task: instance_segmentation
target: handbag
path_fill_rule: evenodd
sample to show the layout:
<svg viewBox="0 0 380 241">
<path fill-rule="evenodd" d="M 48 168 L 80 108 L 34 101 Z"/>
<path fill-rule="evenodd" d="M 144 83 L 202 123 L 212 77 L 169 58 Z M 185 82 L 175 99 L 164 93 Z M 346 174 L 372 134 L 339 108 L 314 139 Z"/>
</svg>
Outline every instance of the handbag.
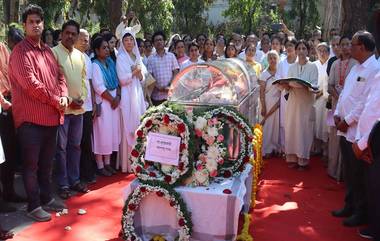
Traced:
<svg viewBox="0 0 380 241">
<path fill-rule="evenodd" d="M 98 117 L 100 116 L 102 111 L 101 112 L 102 107 L 101 109 L 102 105 L 101 106 L 102 103 L 101 101 L 101 103 L 97 103 L 96 105 L 96 109 L 95 116 Z"/>
</svg>

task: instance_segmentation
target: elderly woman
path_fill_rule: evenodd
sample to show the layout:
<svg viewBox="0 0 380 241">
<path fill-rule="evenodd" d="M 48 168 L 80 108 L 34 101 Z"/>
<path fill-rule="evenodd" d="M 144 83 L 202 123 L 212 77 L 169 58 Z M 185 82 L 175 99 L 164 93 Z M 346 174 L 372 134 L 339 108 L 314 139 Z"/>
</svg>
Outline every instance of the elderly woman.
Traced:
<svg viewBox="0 0 380 241">
<path fill-rule="evenodd" d="M 100 36 L 93 41 L 92 46 L 95 55 L 92 67 L 93 69 L 93 77 L 92 79 L 95 92 L 97 107 L 97 113 L 93 125 L 93 152 L 94 152 L 99 174 L 105 176 L 111 176 L 115 171 L 110 165 L 111 154 L 118 151 L 121 138 L 120 133 L 120 110 L 119 105 L 121 98 L 121 90 L 116 72 L 116 68 L 115 63 L 110 56 L 110 52 L 108 43 L 104 37 Z"/>
<path fill-rule="evenodd" d="M 136 39 L 133 32 L 125 31 L 119 48 L 117 61 L 116 64 L 116 68 L 121 87 L 121 101 L 122 127 L 123 131 L 122 152 L 122 164 L 121 162 L 122 171 L 129 171 L 129 165 L 128 161 L 130 152 L 136 142 L 135 132 L 140 123 L 140 119 L 146 110 L 147 106 L 145 102 L 143 91 L 140 81 L 144 80 L 144 72 L 147 72 L 145 67 L 141 59 L 140 53 L 138 49 Z"/>
<path fill-rule="evenodd" d="M 277 66 L 279 62 L 279 56 L 276 51 L 272 50 L 267 53 L 267 55 L 269 66 L 261 75 L 259 79 L 260 87 L 261 114 L 263 118 L 262 122 L 263 124 L 263 135 L 264 133 L 263 142 L 263 151 L 264 155 L 268 157 L 271 154 L 279 152 L 279 123 L 279 111 L 281 91 L 277 86 L 272 84 L 276 79 Z"/>
<path fill-rule="evenodd" d="M 288 92 L 288 99 L 285 112 L 285 148 L 286 160 L 289 164 L 289 167 L 298 167 L 299 170 L 304 170 L 309 166 L 310 150 L 312 145 L 313 139 L 314 110 L 313 106 L 315 97 L 315 94 L 306 86 L 293 81 L 287 84 L 282 84 L 281 87 L 285 88 Z M 301 39 L 296 45 L 296 52 L 299 59 L 289 67 L 288 77 L 301 79 L 309 83 L 313 86 L 317 87 L 318 81 L 318 70 L 314 63 L 309 62 L 307 57 L 309 49 L 308 43 Z"/>
</svg>

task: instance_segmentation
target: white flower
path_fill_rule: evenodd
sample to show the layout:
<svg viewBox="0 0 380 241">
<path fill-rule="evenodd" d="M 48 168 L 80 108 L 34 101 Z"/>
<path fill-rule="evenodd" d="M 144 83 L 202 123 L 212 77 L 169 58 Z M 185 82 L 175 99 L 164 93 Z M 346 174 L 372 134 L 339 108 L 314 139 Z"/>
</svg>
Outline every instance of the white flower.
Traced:
<svg viewBox="0 0 380 241">
<path fill-rule="evenodd" d="M 220 153 L 218 147 L 216 145 L 212 145 L 208 147 L 207 154 L 207 158 L 215 161 L 215 163 L 218 158 Z"/>
<path fill-rule="evenodd" d="M 166 174 L 170 174 L 172 170 L 173 166 L 172 165 L 168 165 L 162 164 L 161 166 L 161 170 Z"/>
<path fill-rule="evenodd" d="M 205 185 L 208 181 L 208 173 L 206 169 L 201 170 L 203 171 L 199 171 L 195 172 L 195 179 L 197 183 Z"/>
<path fill-rule="evenodd" d="M 202 117 L 198 117 L 195 123 L 195 128 L 201 130 L 207 125 L 207 121 L 206 119 Z"/>
<path fill-rule="evenodd" d="M 218 136 L 219 132 L 218 134 L 218 129 L 215 127 L 208 127 L 207 131 L 210 136 L 214 137 Z"/>
<path fill-rule="evenodd" d="M 210 173 L 216 170 L 217 168 L 217 164 L 216 159 L 211 159 L 207 158 L 206 164 L 206 168 Z"/>
</svg>

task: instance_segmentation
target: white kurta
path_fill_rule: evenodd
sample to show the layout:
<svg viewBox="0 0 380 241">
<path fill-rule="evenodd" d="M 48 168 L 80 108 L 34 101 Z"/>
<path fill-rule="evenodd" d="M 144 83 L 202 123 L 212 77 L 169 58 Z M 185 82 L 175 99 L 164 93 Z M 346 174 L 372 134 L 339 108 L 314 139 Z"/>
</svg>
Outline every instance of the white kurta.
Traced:
<svg viewBox="0 0 380 241">
<path fill-rule="evenodd" d="M 328 98 L 328 80 L 327 69 L 328 61 L 326 61 L 323 65 L 319 60 L 314 62 L 318 69 L 318 82 L 319 90 L 322 91 L 322 96 L 321 96 L 317 99 L 316 100 L 314 104 L 315 110 L 315 137 L 318 139 L 324 141 L 322 142 L 327 142 L 328 138 L 328 127 L 326 121 L 328 110 L 326 107 L 326 105 Z"/>
<path fill-rule="evenodd" d="M 311 91 L 306 89 L 301 85 L 293 82 L 291 86 L 285 112 L 285 154 L 295 154 L 298 158 L 309 159 L 311 146 L 313 141 L 313 133 L 314 111 L 313 105 L 314 103 L 314 95 Z M 308 62 L 302 66 L 297 62 L 290 66 L 288 76 L 302 79 L 309 82 L 314 86 L 317 86 L 318 80 L 318 70 L 315 64 Z"/>
<path fill-rule="evenodd" d="M 279 134 L 280 130 L 279 109 L 277 109 L 272 115 L 267 118 L 264 124 L 263 129 L 263 150 L 264 154 L 270 154 L 274 151 L 279 151 Z M 275 76 L 271 75 L 267 69 L 261 75 L 259 79 L 265 82 L 265 97 L 266 111 L 269 112 L 274 105 L 280 100 L 281 93 L 280 89 L 276 86 L 271 84 L 276 80 Z"/>
<path fill-rule="evenodd" d="M 134 62 L 126 51 L 122 45 L 119 49 L 119 54 L 117 58 L 116 66 L 117 72 L 121 87 L 121 101 L 122 129 L 123 133 L 120 160 L 121 158 L 121 167 L 123 172 L 130 171 L 129 158 L 131 151 L 136 142 L 136 137 L 135 133 L 140 123 L 140 118 L 145 112 L 147 107 L 144 96 L 140 80 L 133 76 L 132 75 L 132 66 L 139 64 L 143 72 L 146 70 L 139 56 L 137 56 Z M 139 49 L 135 48 L 135 56 L 137 53 Z M 134 46 L 138 46 L 136 42 Z"/>
<path fill-rule="evenodd" d="M 99 66 L 94 62 L 92 66 L 93 68 L 93 85 L 95 92 L 97 104 L 101 103 L 101 114 L 99 117 L 95 117 L 93 124 L 93 150 L 94 154 L 106 155 L 110 155 L 114 151 L 118 151 L 120 143 L 121 138 L 120 123 L 120 108 L 112 109 L 110 102 L 102 98 L 101 95 L 106 89 L 104 82 L 103 75 L 101 70 Z M 112 90 L 114 91 L 109 91 L 114 98 L 116 95 L 116 90 Z"/>
</svg>

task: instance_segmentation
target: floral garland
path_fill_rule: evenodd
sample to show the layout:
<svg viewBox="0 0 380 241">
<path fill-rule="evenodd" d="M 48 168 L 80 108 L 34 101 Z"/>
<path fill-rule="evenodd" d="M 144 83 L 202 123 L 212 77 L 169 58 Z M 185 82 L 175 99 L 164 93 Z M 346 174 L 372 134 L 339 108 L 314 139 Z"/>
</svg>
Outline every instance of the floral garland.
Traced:
<svg viewBox="0 0 380 241">
<path fill-rule="evenodd" d="M 226 161 L 219 167 L 218 176 L 222 176 L 226 178 L 233 176 L 239 175 L 244 169 L 246 163 L 249 163 L 251 157 L 253 153 L 253 148 L 252 144 L 253 136 L 252 131 L 248 123 L 235 109 L 228 107 L 218 107 L 220 108 L 213 109 L 204 114 L 207 116 L 217 117 L 218 119 L 232 127 L 232 126 L 236 126 L 242 135 L 240 135 L 240 151 L 236 161 L 231 164 L 231 162 Z"/>
<path fill-rule="evenodd" d="M 127 200 L 123 209 L 122 224 L 123 239 L 130 241 L 142 241 L 142 239 L 136 234 L 134 226 L 134 216 L 143 198 L 151 193 L 155 193 L 158 197 L 162 197 L 168 200 L 171 206 L 176 209 L 177 218 L 179 227 L 177 240 L 182 241 L 189 241 L 192 231 L 192 227 L 191 214 L 188 212 L 186 204 L 178 193 L 168 185 L 161 182 L 148 182 L 140 184 L 129 196 Z"/>
<path fill-rule="evenodd" d="M 163 111 L 161 112 L 153 112 L 143 120 L 136 132 L 137 138 L 136 143 L 131 152 L 131 165 L 132 169 L 138 178 L 143 181 L 155 181 L 153 180 L 164 182 L 173 185 L 180 183 L 182 180 L 190 175 L 193 167 L 191 155 L 188 148 L 190 140 L 190 128 L 183 120 L 183 119 L 174 114 L 167 111 Z M 180 156 L 178 166 L 160 164 L 145 160 L 144 156 L 146 145 L 148 132 L 156 132 L 165 134 L 174 135 L 181 137 L 180 150 Z"/>
<path fill-rule="evenodd" d="M 224 137 L 223 135 L 219 134 L 223 127 L 223 123 L 216 117 L 212 117 L 210 112 L 206 112 L 203 116 L 199 116 L 194 118 L 195 136 L 201 139 L 200 148 L 200 153 L 195 163 L 195 169 L 191 178 L 191 185 L 196 186 L 208 186 L 211 178 L 218 176 L 218 165 L 222 165 L 224 162 L 224 157 L 226 152 L 226 148 L 223 143 Z"/>
</svg>

